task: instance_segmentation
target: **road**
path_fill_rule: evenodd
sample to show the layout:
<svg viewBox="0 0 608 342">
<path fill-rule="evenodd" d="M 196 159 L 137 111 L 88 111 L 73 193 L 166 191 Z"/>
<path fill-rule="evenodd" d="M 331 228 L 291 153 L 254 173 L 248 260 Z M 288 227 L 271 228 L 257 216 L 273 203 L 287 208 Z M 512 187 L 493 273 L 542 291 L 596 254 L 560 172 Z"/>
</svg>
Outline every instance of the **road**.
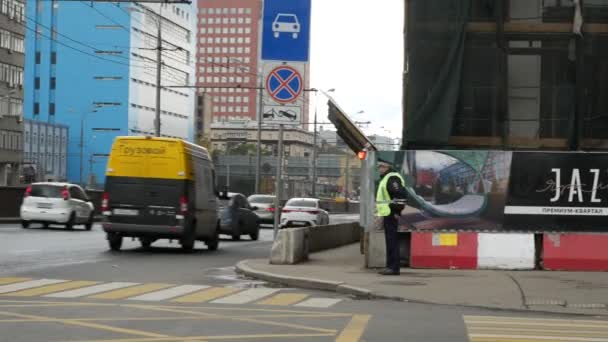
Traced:
<svg viewBox="0 0 608 342">
<path fill-rule="evenodd" d="M 563 341 L 608 341 L 608 323 L 594 318 L 578 321 L 577 317 L 494 311 L 381 300 L 363 300 L 340 294 L 282 287 L 236 276 L 232 267 L 241 259 L 267 257 L 272 238 L 272 229 L 263 229 L 259 241 L 239 241 L 221 240 L 219 251 L 209 252 L 201 242 L 193 253 L 182 252 L 177 243 L 157 242 L 148 250 L 140 248 L 138 241 L 125 241 L 122 252 L 109 252 L 100 226 L 96 225 L 92 231 L 35 228 L 22 229 L 16 225 L 0 225 L 0 341 L 111 341 L 115 342 L 156 341 L 210 341 L 219 339 L 231 341 L 441 341 L 541 341 L 532 337 L 545 336 L 544 340 Z M 333 223 L 354 220 L 357 216 L 333 215 Z M 579 339 L 566 339 L 570 335 Z"/>
</svg>

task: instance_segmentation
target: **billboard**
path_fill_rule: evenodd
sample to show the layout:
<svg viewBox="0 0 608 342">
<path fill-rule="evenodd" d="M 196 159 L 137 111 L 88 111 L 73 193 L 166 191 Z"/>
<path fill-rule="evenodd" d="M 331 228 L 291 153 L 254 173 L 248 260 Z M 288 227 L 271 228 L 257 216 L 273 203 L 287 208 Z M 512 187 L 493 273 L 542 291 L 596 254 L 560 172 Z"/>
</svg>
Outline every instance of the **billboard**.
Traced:
<svg viewBox="0 0 608 342">
<path fill-rule="evenodd" d="M 377 158 L 390 161 L 405 178 L 409 204 L 402 212 L 400 218 L 400 231 L 512 231 L 543 232 L 548 231 L 589 232 L 608 231 L 606 220 L 608 216 L 608 153 L 549 152 L 428 150 L 382 151 L 375 154 Z M 375 174 L 375 178 L 378 182 L 381 175 Z"/>
</svg>

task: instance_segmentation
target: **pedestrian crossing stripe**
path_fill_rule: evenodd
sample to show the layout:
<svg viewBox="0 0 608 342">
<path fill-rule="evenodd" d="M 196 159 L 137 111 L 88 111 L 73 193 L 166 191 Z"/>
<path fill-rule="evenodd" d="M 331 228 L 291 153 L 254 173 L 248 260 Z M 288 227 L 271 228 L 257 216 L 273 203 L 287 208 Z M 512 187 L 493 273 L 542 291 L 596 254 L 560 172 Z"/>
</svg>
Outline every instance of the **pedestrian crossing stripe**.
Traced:
<svg viewBox="0 0 608 342">
<path fill-rule="evenodd" d="M 526 317 L 464 316 L 464 320 L 468 333 L 471 342 L 539 342 L 543 341 L 562 342 L 608 342 L 608 321 L 594 320 L 562 319 L 554 319 Z"/>
<path fill-rule="evenodd" d="M 244 304 L 250 304 L 272 306 L 293 306 L 313 308 L 328 308 L 342 301 L 340 298 L 327 298 L 311 297 L 307 294 L 294 292 L 290 289 L 262 288 L 245 289 L 230 287 L 213 287 L 206 285 L 181 285 L 154 283 L 117 282 L 108 282 L 73 280 L 51 279 L 35 279 L 27 278 L 7 277 L 0 279 L 0 296 L 7 297 L 35 297 L 58 298 L 82 298 L 104 300 L 120 300 L 153 302 L 168 301 L 176 303 L 204 303 L 229 305 Z"/>
</svg>

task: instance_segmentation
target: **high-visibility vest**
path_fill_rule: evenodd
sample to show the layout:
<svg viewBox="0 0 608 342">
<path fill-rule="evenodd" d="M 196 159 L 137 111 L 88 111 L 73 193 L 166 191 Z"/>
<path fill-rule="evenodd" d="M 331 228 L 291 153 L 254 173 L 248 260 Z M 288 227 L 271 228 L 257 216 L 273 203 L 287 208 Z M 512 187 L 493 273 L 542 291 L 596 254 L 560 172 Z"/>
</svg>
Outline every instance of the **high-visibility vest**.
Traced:
<svg viewBox="0 0 608 342">
<path fill-rule="evenodd" d="M 382 217 L 388 216 L 392 213 L 389 205 L 391 201 L 389 193 L 387 188 L 388 180 L 392 177 L 398 177 L 400 181 L 402 186 L 406 186 L 404 180 L 400 173 L 396 172 L 391 172 L 384 176 L 380 182 L 378 187 L 376 199 L 376 215 Z"/>
</svg>

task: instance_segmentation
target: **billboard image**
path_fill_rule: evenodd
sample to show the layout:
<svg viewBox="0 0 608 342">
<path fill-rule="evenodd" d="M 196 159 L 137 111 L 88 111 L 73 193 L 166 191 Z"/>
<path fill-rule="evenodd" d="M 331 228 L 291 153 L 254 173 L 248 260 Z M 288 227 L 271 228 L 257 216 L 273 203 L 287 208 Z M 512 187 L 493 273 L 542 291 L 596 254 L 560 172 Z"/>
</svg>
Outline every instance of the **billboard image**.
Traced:
<svg viewBox="0 0 608 342">
<path fill-rule="evenodd" d="M 598 231 L 607 230 L 605 222 L 608 215 L 608 167 L 608 154 L 594 153 L 563 153 L 494 151 L 465 151 L 451 150 L 439 151 L 421 150 L 411 151 L 382 151 L 376 153 L 376 157 L 391 162 L 397 172 L 401 173 L 405 180 L 409 203 L 400 215 L 400 231 L 440 230 L 503 231 Z M 376 188 L 381 175 L 375 174 Z"/>
</svg>

